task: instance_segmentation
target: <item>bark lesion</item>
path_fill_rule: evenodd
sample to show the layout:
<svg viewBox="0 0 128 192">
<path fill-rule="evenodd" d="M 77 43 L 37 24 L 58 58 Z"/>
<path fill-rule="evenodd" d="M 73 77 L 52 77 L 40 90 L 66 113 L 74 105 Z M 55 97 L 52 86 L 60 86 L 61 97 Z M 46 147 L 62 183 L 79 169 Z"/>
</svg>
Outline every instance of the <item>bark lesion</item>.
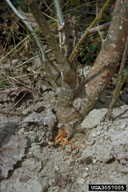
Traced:
<svg viewBox="0 0 128 192">
<path fill-rule="evenodd" d="M 33 0 L 29 5 L 33 14 L 37 21 L 44 36 L 52 49 L 58 63 L 57 67 L 61 73 L 61 90 L 59 94 L 59 99 L 57 109 L 57 115 L 60 122 L 70 122 L 74 120 L 72 119 L 78 120 L 84 118 L 94 107 L 99 97 L 103 91 L 106 87 L 113 75 L 117 66 L 117 64 L 120 60 L 123 52 L 125 41 L 128 35 L 128 14 L 126 6 L 119 0 L 116 1 L 114 9 L 114 13 L 111 21 L 107 36 L 103 44 L 100 52 L 92 68 L 88 74 L 87 78 L 79 85 L 78 79 L 77 68 L 77 57 L 80 45 L 84 42 L 85 38 L 88 35 L 91 28 L 97 21 L 99 18 L 99 14 L 95 19 L 90 26 L 85 32 L 81 39 L 76 45 L 72 52 L 69 48 L 70 42 L 68 42 L 66 49 L 66 56 L 62 51 L 59 45 L 55 39 L 49 28 L 45 18 L 39 11 L 40 11 L 35 1 Z M 66 57 L 71 53 L 68 60 Z M 106 6 L 109 0 L 107 0 L 105 6 Z M 100 13 L 102 15 L 103 10 L 101 10 Z"/>
<path fill-rule="evenodd" d="M 78 64 L 77 57 L 79 53 L 79 48 L 85 41 L 92 28 L 97 22 L 101 17 L 104 11 L 110 0 L 106 0 L 105 4 L 99 13 L 90 25 L 85 31 L 80 39 L 74 47 L 74 39 L 73 34 L 75 34 L 73 27 L 73 23 L 68 20 L 70 16 L 67 17 L 64 22 L 61 9 L 58 0 L 54 0 L 54 3 L 56 3 L 56 10 L 58 17 L 58 22 L 61 27 L 60 33 L 65 36 L 64 48 L 61 47 L 50 29 L 46 19 L 35 0 L 26 0 L 31 11 L 40 28 L 42 34 L 46 40 L 54 55 L 56 62 L 55 66 L 57 70 L 60 75 L 60 91 L 58 95 L 58 104 L 56 109 L 57 113 L 58 121 L 63 123 L 63 126 L 69 127 L 72 129 L 93 109 L 100 96 L 108 84 L 114 73 L 116 69 L 117 65 L 120 61 L 122 56 L 126 40 L 128 36 L 128 12 L 126 4 L 128 4 L 128 0 L 123 1 L 117 0 L 115 4 L 112 18 L 106 39 L 104 41 L 100 52 L 93 66 L 89 72 L 85 80 L 81 83 L 79 83 L 79 77 L 77 72 L 77 68 Z M 41 59 L 44 61 L 46 73 L 49 75 L 51 72 L 50 67 L 46 67 L 48 59 L 44 59 L 43 52 L 40 45 L 37 40 L 38 39 L 35 33 L 34 34 L 32 28 L 28 24 L 28 28 L 34 37 L 37 44 L 42 53 Z M 54 83 L 54 79 L 51 74 L 51 83 L 55 88 L 57 92 L 58 88 Z M 11 6 L 10 0 L 5 1 Z M 17 12 L 16 8 L 12 10 L 16 10 L 16 14 Z M 26 20 L 23 22 L 27 23 Z M 23 20 L 23 17 L 20 18 Z"/>
</svg>

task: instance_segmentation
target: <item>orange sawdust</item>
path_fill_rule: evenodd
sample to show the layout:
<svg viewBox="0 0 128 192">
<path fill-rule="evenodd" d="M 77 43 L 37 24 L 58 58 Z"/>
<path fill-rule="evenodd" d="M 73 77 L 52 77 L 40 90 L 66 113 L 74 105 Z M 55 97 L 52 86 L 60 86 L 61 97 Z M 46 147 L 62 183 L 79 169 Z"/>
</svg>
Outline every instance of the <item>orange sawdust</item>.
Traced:
<svg viewBox="0 0 128 192">
<path fill-rule="evenodd" d="M 55 138 L 55 144 L 59 144 L 62 148 L 65 148 L 65 145 L 70 142 L 66 139 L 67 135 L 67 132 L 64 130 L 62 130 Z"/>
<path fill-rule="evenodd" d="M 76 146 L 71 142 L 73 141 L 68 141 L 67 137 L 66 139 L 67 135 L 67 132 L 64 130 L 62 130 L 55 138 L 55 142 L 56 146 L 58 143 L 62 148 L 63 150 L 67 144 L 71 144 L 72 150 L 76 149 Z"/>
<path fill-rule="evenodd" d="M 71 149 L 74 150 L 77 148 L 74 144 L 71 144 Z"/>
</svg>

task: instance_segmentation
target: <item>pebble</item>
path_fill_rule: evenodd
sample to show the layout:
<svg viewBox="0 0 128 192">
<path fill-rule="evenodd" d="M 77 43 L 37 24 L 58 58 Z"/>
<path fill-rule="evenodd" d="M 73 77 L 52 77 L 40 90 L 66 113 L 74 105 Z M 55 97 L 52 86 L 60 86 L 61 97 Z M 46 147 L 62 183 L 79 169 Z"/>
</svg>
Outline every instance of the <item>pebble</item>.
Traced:
<svg viewBox="0 0 128 192">
<path fill-rule="evenodd" d="M 100 125 L 104 118 L 107 112 L 107 109 L 103 109 L 99 110 L 95 109 L 91 111 L 86 117 L 81 124 L 81 129 L 92 129 L 98 126 L 99 125 Z"/>
<path fill-rule="evenodd" d="M 84 178 L 88 176 L 89 175 L 86 171 L 82 176 Z"/>
<path fill-rule="evenodd" d="M 127 126 L 127 123 L 125 122 L 120 125 L 120 129 L 124 130 Z"/>
<path fill-rule="evenodd" d="M 97 161 L 97 159 L 93 159 L 93 163 L 94 165 Z"/>
</svg>

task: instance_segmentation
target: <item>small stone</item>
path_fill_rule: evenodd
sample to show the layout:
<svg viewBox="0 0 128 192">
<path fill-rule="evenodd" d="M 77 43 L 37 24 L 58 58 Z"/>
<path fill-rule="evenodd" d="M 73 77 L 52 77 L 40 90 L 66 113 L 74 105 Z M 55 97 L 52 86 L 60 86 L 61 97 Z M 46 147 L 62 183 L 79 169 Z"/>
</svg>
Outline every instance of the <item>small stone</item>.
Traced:
<svg viewBox="0 0 128 192">
<path fill-rule="evenodd" d="M 84 129 L 90 129 L 94 128 L 98 125 L 100 125 L 100 124 L 103 120 L 107 112 L 107 109 L 95 109 L 91 111 L 83 121 L 81 124 L 81 128 Z"/>
<path fill-rule="evenodd" d="M 120 125 L 120 129 L 124 130 L 127 126 L 127 123 L 125 122 Z"/>
<path fill-rule="evenodd" d="M 86 172 L 81 176 L 84 178 L 88 176 L 88 173 Z"/>
<path fill-rule="evenodd" d="M 48 141 L 48 145 L 51 146 L 55 145 L 54 144 L 54 142 L 50 141 Z"/>
<path fill-rule="evenodd" d="M 54 169 L 57 171 L 59 171 L 60 168 L 58 166 L 54 166 Z"/>
<path fill-rule="evenodd" d="M 87 167 L 84 169 L 87 171 L 89 171 L 89 168 Z"/>
<path fill-rule="evenodd" d="M 29 111 L 25 110 L 21 112 L 23 115 L 27 115 L 28 112 Z"/>
<path fill-rule="evenodd" d="M 96 132 L 94 132 L 90 135 L 93 137 L 96 137 L 97 136 Z"/>
<path fill-rule="evenodd" d="M 93 159 L 93 164 L 94 164 L 98 161 L 96 159 Z"/>
<path fill-rule="evenodd" d="M 25 128 L 21 128 L 18 132 L 20 134 L 24 134 L 25 130 Z"/>
</svg>

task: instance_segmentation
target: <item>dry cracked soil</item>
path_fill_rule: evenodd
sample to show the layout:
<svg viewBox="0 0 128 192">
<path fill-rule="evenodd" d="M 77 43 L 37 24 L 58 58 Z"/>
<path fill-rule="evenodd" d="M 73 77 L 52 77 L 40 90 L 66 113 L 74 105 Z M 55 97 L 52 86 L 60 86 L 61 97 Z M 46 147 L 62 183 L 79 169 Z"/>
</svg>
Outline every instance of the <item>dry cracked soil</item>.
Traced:
<svg viewBox="0 0 128 192">
<path fill-rule="evenodd" d="M 104 119 L 107 112 L 107 108 L 99 108 L 92 110 L 79 126 L 71 142 L 69 143 L 63 148 L 59 145 L 55 145 L 51 135 L 51 129 L 55 129 L 57 124 L 56 120 L 56 116 L 49 100 L 55 103 L 54 92 L 49 90 L 48 93 L 43 95 L 43 99 L 33 104 L 32 103 L 32 99 L 26 102 L 25 106 L 21 105 L 19 109 L 26 115 L 25 117 L 13 115 L 1 114 L 0 117 L 0 130 L 2 134 L 7 130 L 8 138 L 14 135 L 23 135 L 27 140 L 27 144 L 22 152 L 22 157 L 19 158 L 18 162 L 14 163 L 13 168 L 8 171 L 6 176 L 1 179 L 0 188 L 1 192 L 76 192 L 89 192 L 89 184 L 101 184 L 110 185 L 110 184 L 118 190 L 123 191 L 123 183 L 127 187 L 126 191 L 128 191 L 128 105 L 122 105 L 113 110 L 113 115 L 114 119 L 109 121 Z M 14 143 L 8 151 L 13 151 L 13 157 L 15 157 L 15 149 L 16 143 Z M 5 162 L 1 165 L 6 166 L 6 162 Z M 7 147 L 3 145 L 3 150 Z M 112 188 L 108 190 L 112 192 Z"/>
</svg>

